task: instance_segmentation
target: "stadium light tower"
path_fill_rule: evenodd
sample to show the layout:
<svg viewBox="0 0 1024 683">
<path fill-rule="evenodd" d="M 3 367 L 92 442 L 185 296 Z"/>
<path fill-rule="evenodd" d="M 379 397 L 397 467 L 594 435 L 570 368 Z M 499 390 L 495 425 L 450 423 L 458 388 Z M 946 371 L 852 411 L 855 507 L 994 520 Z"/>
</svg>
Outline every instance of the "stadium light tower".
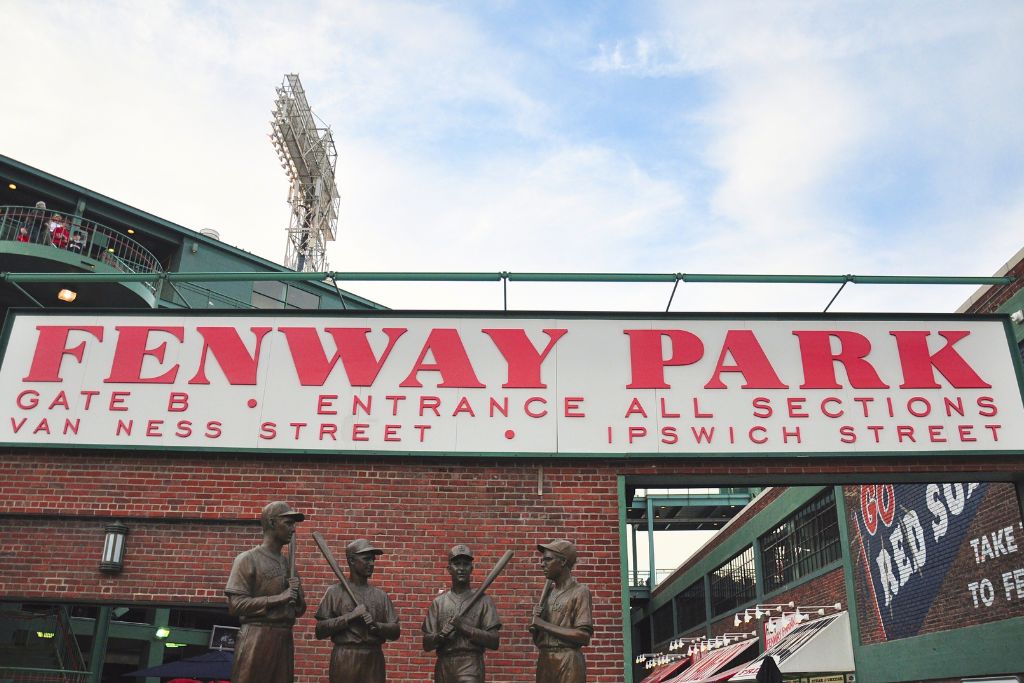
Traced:
<svg viewBox="0 0 1024 683">
<path fill-rule="evenodd" d="M 291 216 L 287 233 L 288 238 L 284 266 L 300 272 L 321 272 L 326 270 L 326 242 L 335 240 L 340 199 L 335 182 L 337 153 L 330 128 L 312 112 L 298 74 L 286 74 L 281 85 L 276 88 L 276 98 L 272 113 L 270 137 L 283 167 L 288 174 L 290 185 L 288 201 L 291 207 Z"/>
</svg>

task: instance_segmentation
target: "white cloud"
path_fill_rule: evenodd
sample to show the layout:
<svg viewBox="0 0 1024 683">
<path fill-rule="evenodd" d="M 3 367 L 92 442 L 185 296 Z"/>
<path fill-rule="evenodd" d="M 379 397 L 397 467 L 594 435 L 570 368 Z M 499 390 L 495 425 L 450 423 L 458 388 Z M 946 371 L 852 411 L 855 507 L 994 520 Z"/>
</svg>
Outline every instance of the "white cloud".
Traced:
<svg viewBox="0 0 1024 683">
<path fill-rule="evenodd" d="M 385 155 L 379 147 L 358 149 L 355 140 L 343 143 L 361 160 L 360 168 L 351 168 L 341 182 L 351 190 L 342 229 L 344 246 L 333 251 L 332 266 L 338 270 L 541 271 L 644 271 L 645 234 L 655 226 L 664 226 L 685 207 L 685 198 L 670 184 L 653 179 L 621 157 L 599 147 L 558 149 L 540 156 L 498 160 L 474 173 L 452 170 L 440 175 L 425 162 L 392 149 Z M 419 288 L 403 298 L 405 305 L 427 305 L 425 290 Z M 543 304 L 545 294 L 517 301 L 517 308 Z M 494 298 L 483 292 L 478 305 L 495 306 Z M 458 306 L 468 305 L 462 289 Z"/>
<path fill-rule="evenodd" d="M 841 75 L 830 69 L 809 67 L 776 75 L 766 72 L 746 73 L 725 83 L 720 97 L 704 114 L 713 135 L 706 162 L 721 175 L 721 181 L 711 198 L 714 214 L 757 235 L 769 235 L 782 240 L 808 231 L 819 232 L 828 225 L 814 224 L 828 215 L 827 183 L 852 159 L 858 145 L 864 142 L 866 113 L 858 92 L 843 82 Z"/>
<path fill-rule="evenodd" d="M 631 35 L 607 35 L 592 14 L 580 18 L 580 30 L 558 38 L 573 48 L 559 54 L 549 26 L 494 26 L 459 4 L 337 2 L 214 4 L 177 2 L 91 3 L 7 2 L 0 40 L 13 104 L 0 108 L 3 153 L 192 228 L 217 227 L 226 241 L 277 261 L 284 256 L 287 183 L 266 137 L 274 88 L 286 72 L 300 72 L 315 111 L 333 126 L 338 143 L 342 214 L 338 241 L 327 252 L 333 268 L 348 270 L 536 271 L 987 274 L 1019 248 L 1024 130 L 1021 124 L 1024 6 L 1016 4 L 665 3 Z M 509 303 L 518 308 L 663 309 L 671 285 L 513 285 Z M 733 287 L 680 285 L 673 310 L 820 310 L 835 291 L 833 287 Z M 353 285 L 349 288 L 393 306 L 495 307 L 501 285 Z M 961 300 L 939 287 L 891 295 L 849 286 L 836 304 L 874 310 L 908 304 L 949 311 Z M 579 106 L 595 117 L 624 83 L 625 98 L 640 92 L 644 107 L 592 132 L 569 107 Z M 590 37 L 597 36 L 590 67 L 561 82 Z M 666 136 L 631 148 L 615 126 L 634 136 Z M 657 98 L 680 93 L 694 82 L 700 95 Z M 534 31 L 520 41 L 502 40 L 516 31 Z M 523 47 L 544 44 L 543 58 Z M 683 121 L 654 129 L 649 121 Z M 567 63 L 547 64 L 558 53 Z"/>
<path fill-rule="evenodd" d="M 707 195 L 709 231 L 715 236 L 703 245 L 701 261 L 734 272 L 902 274 L 983 274 L 1002 261 L 987 254 L 1001 251 L 1003 260 L 1019 248 L 1019 211 L 1009 207 L 1024 189 L 1024 174 L 1018 161 L 1024 149 L 1019 113 L 1024 102 L 1024 75 L 1015 65 L 1024 62 L 1024 49 L 1016 38 L 1024 26 L 1024 8 L 1018 3 L 854 3 L 690 3 L 663 3 L 652 30 L 606 42 L 596 52 L 591 68 L 599 72 L 658 79 L 660 87 L 699 78 L 708 95 L 697 116 L 687 113 L 705 135 L 704 158 L 713 178 Z M 944 287 L 921 288 L 920 294 L 871 294 L 861 285 L 854 296 L 845 290 L 839 302 L 856 301 L 868 310 L 919 305 L 930 310 L 951 310 L 959 301 Z"/>
</svg>

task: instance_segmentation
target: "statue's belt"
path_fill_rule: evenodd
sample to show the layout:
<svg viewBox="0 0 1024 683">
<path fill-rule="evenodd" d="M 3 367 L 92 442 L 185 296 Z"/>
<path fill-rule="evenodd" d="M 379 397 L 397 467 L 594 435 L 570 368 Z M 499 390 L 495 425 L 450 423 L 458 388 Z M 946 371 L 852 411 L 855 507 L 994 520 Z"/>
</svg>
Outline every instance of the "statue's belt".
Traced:
<svg viewBox="0 0 1024 683">
<path fill-rule="evenodd" d="M 266 628 L 285 629 L 292 629 L 295 622 L 273 622 L 251 621 L 243 621 L 241 626 L 246 626 Z"/>
<path fill-rule="evenodd" d="M 334 647 L 339 648 L 370 651 L 375 650 L 382 650 L 382 644 L 364 643 L 360 643 L 334 642 Z"/>
</svg>

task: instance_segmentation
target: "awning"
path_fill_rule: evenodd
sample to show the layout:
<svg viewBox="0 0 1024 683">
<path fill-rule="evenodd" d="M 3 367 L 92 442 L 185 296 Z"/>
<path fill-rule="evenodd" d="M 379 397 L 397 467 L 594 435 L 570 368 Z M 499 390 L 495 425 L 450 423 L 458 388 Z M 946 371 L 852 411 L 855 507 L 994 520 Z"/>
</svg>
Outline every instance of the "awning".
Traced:
<svg viewBox="0 0 1024 683">
<path fill-rule="evenodd" d="M 782 674 L 841 673 L 854 672 L 854 662 L 848 612 L 844 612 L 819 618 L 800 624 L 769 650 L 735 673 L 729 681 L 755 681 L 763 659 L 772 656 Z"/>
<path fill-rule="evenodd" d="M 707 655 L 697 661 L 679 676 L 665 683 L 695 683 L 699 681 L 715 681 L 725 679 L 712 677 L 724 669 L 749 648 L 757 644 L 756 638 L 737 642 L 727 646 L 710 651 Z"/>
<path fill-rule="evenodd" d="M 740 671 L 747 667 L 750 663 L 748 662 L 729 669 L 722 669 L 696 681 L 688 682 L 689 683 L 721 683 L 727 681 L 737 674 Z"/>
<path fill-rule="evenodd" d="M 232 670 L 233 652 L 214 650 L 197 656 L 166 663 L 158 666 L 123 674 L 123 676 L 139 678 L 146 677 L 153 677 L 168 678 L 173 677 L 199 679 L 206 681 L 215 679 L 220 680 L 230 679 Z"/>
<path fill-rule="evenodd" d="M 642 679 L 640 683 L 661 683 L 670 677 L 684 669 L 691 661 L 693 657 L 688 656 L 656 669 L 646 677 Z"/>
</svg>

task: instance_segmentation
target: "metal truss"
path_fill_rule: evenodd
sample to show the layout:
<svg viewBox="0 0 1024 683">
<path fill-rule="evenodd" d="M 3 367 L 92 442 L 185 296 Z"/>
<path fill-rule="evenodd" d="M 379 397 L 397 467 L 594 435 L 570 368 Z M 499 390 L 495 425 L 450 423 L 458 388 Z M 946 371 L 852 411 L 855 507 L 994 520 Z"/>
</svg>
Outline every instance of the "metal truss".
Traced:
<svg viewBox="0 0 1024 683">
<path fill-rule="evenodd" d="M 330 128 L 312 112 L 297 74 L 286 74 L 282 83 L 276 90 L 277 95 L 272 112 L 270 137 L 290 183 L 288 201 L 292 211 L 287 232 L 287 242 L 284 266 L 299 272 L 317 272 L 326 270 L 326 242 L 335 240 L 340 201 L 335 179 L 337 153 Z"/>
</svg>

